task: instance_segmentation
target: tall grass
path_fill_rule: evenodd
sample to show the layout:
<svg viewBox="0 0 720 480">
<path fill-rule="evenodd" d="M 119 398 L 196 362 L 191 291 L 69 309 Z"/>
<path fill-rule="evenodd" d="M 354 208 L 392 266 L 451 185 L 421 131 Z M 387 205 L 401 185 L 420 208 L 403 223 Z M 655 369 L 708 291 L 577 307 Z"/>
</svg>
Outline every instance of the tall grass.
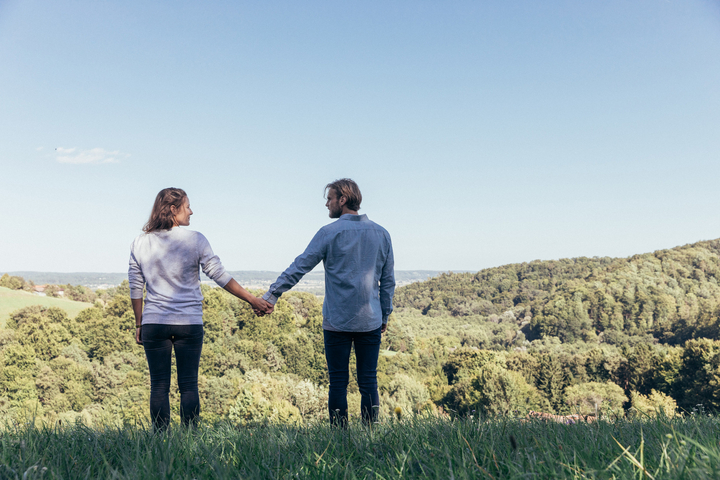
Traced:
<svg viewBox="0 0 720 480">
<path fill-rule="evenodd" d="M 10 426 L 0 433 L 0 479 L 105 478 L 384 478 L 504 478 L 626 478 L 687 479 L 720 478 L 720 421 L 710 417 L 690 417 L 685 419 L 605 422 L 572 425 L 505 419 L 450 420 L 429 418 L 387 422 L 370 428 L 354 424 L 346 431 L 331 428 L 325 424 L 296 427 L 271 425 L 241 428 L 227 424 L 203 425 L 191 430 L 175 426 L 167 434 L 153 434 L 151 430 L 138 426 L 98 430 L 79 425 L 38 428 L 30 426 Z"/>
</svg>

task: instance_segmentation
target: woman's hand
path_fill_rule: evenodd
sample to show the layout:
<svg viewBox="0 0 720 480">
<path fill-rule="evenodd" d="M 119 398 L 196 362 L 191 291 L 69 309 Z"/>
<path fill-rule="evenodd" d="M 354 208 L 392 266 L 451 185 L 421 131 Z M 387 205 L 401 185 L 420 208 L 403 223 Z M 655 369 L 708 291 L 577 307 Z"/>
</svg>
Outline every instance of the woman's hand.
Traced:
<svg viewBox="0 0 720 480">
<path fill-rule="evenodd" d="M 135 339 L 137 344 L 142 345 L 141 333 L 141 329 L 140 325 L 142 324 L 143 299 L 131 299 L 131 303 L 135 319 L 136 330 L 135 335 Z"/>
</svg>

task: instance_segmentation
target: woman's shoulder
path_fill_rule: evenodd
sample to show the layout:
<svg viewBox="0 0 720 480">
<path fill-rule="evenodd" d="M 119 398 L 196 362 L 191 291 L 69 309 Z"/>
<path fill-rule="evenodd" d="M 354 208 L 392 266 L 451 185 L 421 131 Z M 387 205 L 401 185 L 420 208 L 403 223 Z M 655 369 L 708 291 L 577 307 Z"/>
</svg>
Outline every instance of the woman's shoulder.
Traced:
<svg viewBox="0 0 720 480">
<path fill-rule="evenodd" d="M 134 238 L 131 244 L 133 246 L 137 245 L 139 243 L 143 242 L 146 238 L 148 234 L 148 233 L 143 232 Z"/>
<path fill-rule="evenodd" d="M 184 243 L 189 242 L 203 243 L 208 241 L 203 234 L 199 232 L 182 228 L 175 227 L 169 230 L 159 230 L 140 234 L 133 240 L 132 245 L 133 247 L 149 243 L 154 244 L 157 242 L 175 242 L 179 241 Z"/>
<path fill-rule="evenodd" d="M 172 229 L 173 235 L 186 241 L 195 241 L 199 243 L 207 242 L 206 237 L 200 232 L 183 228 L 176 227 Z"/>
<path fill-rule="evenodd" d="M 172 231 L 178 230 L 183 235 L 191 237 L 201 238 L 205 238 L 203 234 L 197 231 L 184 228 L 175 227 Z"/>
</svg>

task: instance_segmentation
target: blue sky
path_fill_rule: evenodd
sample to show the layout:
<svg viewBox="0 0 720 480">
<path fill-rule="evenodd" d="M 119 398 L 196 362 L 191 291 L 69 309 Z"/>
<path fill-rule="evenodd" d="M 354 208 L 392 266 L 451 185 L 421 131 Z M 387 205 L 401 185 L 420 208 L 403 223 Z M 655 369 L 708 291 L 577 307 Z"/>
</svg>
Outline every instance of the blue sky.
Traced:
<svg viewBox="0 0 720 480">
<path fill-rule="evenodd" d="M 324 184 L 341 177 L 355 178 L 365 195 L 361 211 L 391 231 L 398 269 L 475 270 L 507 263 L 578 256 L 624 256 L 720 237 L 720 1 L 518 1 L 268 2 L 0 1 L 0 202 L 3 212 L 0 234 L 0 271 L 126 271 L 130 243 L 146 220 L 156 192 L 173 185 L 188 191 L 194 212 L 190 228 L 202 231 L 229 270 L 282 270 L 328 220 L 322 196 Z"/>
</svg>

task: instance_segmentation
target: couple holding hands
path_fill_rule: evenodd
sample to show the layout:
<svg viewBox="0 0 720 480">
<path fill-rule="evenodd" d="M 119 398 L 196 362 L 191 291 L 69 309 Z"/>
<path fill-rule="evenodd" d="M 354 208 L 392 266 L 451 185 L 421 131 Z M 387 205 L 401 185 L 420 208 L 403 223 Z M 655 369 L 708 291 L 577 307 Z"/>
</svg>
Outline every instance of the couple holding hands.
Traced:
<svg viewBox="0 0 720 480">
<path fill-rule="evenodd" d="M 348 419 L 347 390 L 351 349 L 354 344 L 357 363 L 357 380 L 361 396 L 361 418 L 366 423 L 376 422 L 379 402 L 377 383 L 377 367 L 381 336 L 385 331 L 395 289 L 393 253 L 390 236 L 385 229 L 358 213 L 362 199 L 359 187 L 351 179 L 340 179 L 325 186 L 325 196 L 330 218 L 337 220 L 321 228 L 306 248 L 259 299 L 240 286 L 224 268 L 205 237 L 198 232 L 185 229 L 193 213 L 186 192 L 177 188 L 165 188 L 157 194 L 150 217 L 141 234 L 132 243 L 128 272 L 132 305 L 136 321 L 136 341 L 144 346 L 151 378 L 150 413 L 156 430 L 166 430 L 170 421 L 169 395 L 171 372 L 171 353 L 175 350 L 178 386 L 181 396 L 180 415 L 184 425 L 193 424 L 199 414 L 198 371 L 203 340 L 202 297 L 200 289 L 199 270 L 233 295 L 249 303 L 256 315 L 271 314 L 279 297 L 294 286 L 322 260 L 325 272 L 325 294 L 322 311 L 325 353 L 330 381 L 328 405 L 330 423 L 345 427 Z"/>
</svg>

